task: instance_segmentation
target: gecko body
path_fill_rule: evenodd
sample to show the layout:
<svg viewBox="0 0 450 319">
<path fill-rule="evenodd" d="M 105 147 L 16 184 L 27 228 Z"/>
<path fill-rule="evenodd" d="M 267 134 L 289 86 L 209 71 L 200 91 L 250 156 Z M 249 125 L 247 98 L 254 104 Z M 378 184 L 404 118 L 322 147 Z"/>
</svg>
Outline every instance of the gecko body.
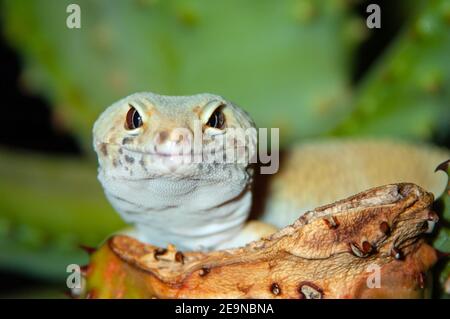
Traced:
<svg viewBox="0 0 450 319">
<path fill-rule="evenodd" d="M 143 241 L 162 246 L 174 243 L 179 249 L 202 250 L 233 246 L 239 236 L 248 237 L 243 227 L 250 210 L 252 195 L 250 188 L 253 172 L 249 162 L 256 149 L 256 138 L 244 141 L 235 136 L 226 139 L 232 130 L 254 128 L 253 121 L 245 112 L 220 96 L 209 94 L 202 94 L 186 97 L 165 96 L 149 93 L 137 93 L 116 102 L 103 113 L 94 125 L 94 146 L 99 158 L 99 179 L 109 200 L 125 221 L 135 226 L 133 235 Z M 235 149 L 244 155 L 240 161 L 222 162 L 223 156 L 227 151 Z M 220 149 L 214 142 L 221 138 L 225 141 Z M 200 143 L 202 154 L 198 153 L 195 143 Z M 201 140 L 194 134 L 196 130 L 201 134 Z"/>
<path fill-rule="evenodd" d="M 276 227 L 285 227 L 308 210 L 330 203 L 373 187 L 392 183 L 413 182 L 439 196 L 445 188 L 447 178 L 431 174 L 434 167 L 450 156 L 448 150 L 431 146 L 386 140 L 340 140 L 306 143 L 292 147 L 281 162 L 280 171 L 270 178 L 266 193 L 258 193 L 257 200 L 266 204 L 258 205 L 260 221 L 247 221 L 252 203 L 252 190 L 253 170 L 250 160 L 256 153 L 256 136 L 232 135 L 234 129 L 247 130 L 256 128 L 250 116 L 237 106 L 217 95 L 201 94 L 190 96 L 164 96 L 151 93 L 136 93 L 117 102 L 107 108 L 94 125 L 94 146 L 99 162 L 98 177 L 111 204 L 124 220 L 135 227 L 129 234 L 145 242 L 162 247 L 173 244 L 179 249 L 194 250 L 210 250 L 240 246 L 274 232 Z M 220 161 L 229 150 L 245 155 L 233 161 Z M 217 140 L 225 139 L 221 148 L 217 148 Z M 192 160 L 201 154 L 200 161 Z M 199 131 L 202 138 L 197 140 Z M 257 180 L 257 189 L 261 186 Z"/>
</svg>

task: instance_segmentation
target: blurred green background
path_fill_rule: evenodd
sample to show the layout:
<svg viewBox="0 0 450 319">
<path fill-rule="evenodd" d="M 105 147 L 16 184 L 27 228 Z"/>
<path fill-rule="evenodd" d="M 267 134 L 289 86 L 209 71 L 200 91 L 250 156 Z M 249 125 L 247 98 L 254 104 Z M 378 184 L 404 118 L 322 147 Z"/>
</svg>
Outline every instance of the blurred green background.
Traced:
<svg viewBox="0 0 450 319">
<path fill-rule="evenodd" d="M 79 244 L 97 246 L 108 234 L 124 225 L 106 201 L 96 177 L 96 162 L 91 146 L 91 128 L 99 113 L 117 99 L 136 91 L 149 91 L 171 95 L 187 95 L 202 92 L 221 94 L 246 109 L 260 127 L 279 127 L 283 146 L 312 137 L 349 136 L 390 136 L 450 147 L 450 0 L 413 1 L 289 0 L 270 1 L 266 0 L 132 0 L 128 1 L 2 0 L 0 4 L 2 39 L 2 98 L 3 123 L 0 134 L 0 266 L 3 285 L 0 296 L 62 296 L 66 276 L 65 267 L 71 263 L 86 264 L 88 256 L 79 249 Z M 368 29 L 366 25 L 366 8 L 369 3 L 378 3 L 381 8 L 381 29 Z M 81 29 L 68 29 L 66 7 L 71 3 L 79 4 L 81 11 Z"/>
</svg>

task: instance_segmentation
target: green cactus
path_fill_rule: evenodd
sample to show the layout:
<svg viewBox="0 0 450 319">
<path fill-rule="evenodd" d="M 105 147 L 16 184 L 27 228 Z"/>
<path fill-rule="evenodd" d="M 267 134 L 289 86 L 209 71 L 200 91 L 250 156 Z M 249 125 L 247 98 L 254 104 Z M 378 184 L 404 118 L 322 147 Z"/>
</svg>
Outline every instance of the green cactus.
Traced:
<svg viewBox="0 0 450 319">
<path fill-rule="evenodd" d="M 24 271 L 40 277 L 59 279 L 66 277 L 66 266 L 71 263 L 83 264 L 87 262 L 87 255 L 78 247 L 81 245 L 96 246 L 110 233 L 124 226 L 124 224 L 104 198 L 102 189 L 96 179 L 95 166 L 89 162 L 66 158 L 51 158 L 28 153 L 20 154 L 2 150 L 0 160 L 0 174 L 2 178 L 0 185 L 1 198 L 0 203 L 0 265 L 4 268 Z"/>
<path fill-rule="evenodd" d="M 348 98 L 351 53 L 359 38 L 358 29 L 348 30 L 353 26 L 361 27 L 350 12 L 350 7 L 338 1 L 284 1 L 274 7 L 270 1 L 139 1 L 119 2 L 112 6 L 109 1 L 77 1 L 81 8 L 82 27 L 79 31 L 66 28 L 66 6 L 73 1 L 3 1 L 1 10 L 4 20 L 4 31 L 11 42 L 25 57 L 24 81 L 28 88 L 45 96 L 51 101 L 58 120 L 78 137 L 87 154 L 91 156 L 91 129 L 94 121 L 102 110 L 116 99 L 133 92 L 148 90 L 169 94 L 188 94 L 205 91 L 222 94 L 246 107 L 261 127 L 282 126 L 282 141 L 301 136 L 319 134 L 334 126 L 345 111 L 343 107 Z M 5 174 L 0 183 L 6 197 L 0 200 L 1 216 L 5 223 L 17 224 L 16 220 L 29 224 L 22 233 L 26 236 L 39 238 L 34 232 L 55 238 L 63 235 L 74 239 L 71 251 L 61 256 L 61 260 L 83 260 L 75 253 L 76 243 L 95 244 L 114 229 L 111 225 L 118 225 L 118 217 L 107 205 L 95 182 L 95 170 L 87 172 L 82 165 L 59 163 L 55 160 L 43 158 L 39 163 L 27 163 L 23 176 L 32 176 L 37 169 L 45 175 L 33 184 L 24 179 L 15 180 L 16 189 L 9 188 L 11 181 L 16 179 L 13 174 Z M 13 237 L 3 243 L 5 255 L 0 265 L 17 267 L 18 262 L 27 272 L 29 263 L 21 257 L 22 243 Z M 57 263 L 41 254 L 36 246 L 36 257 L 44 267 L 35 267 L 36 273 L 46 275 L 64 275 Z M 39 169 L 41 164 L 50 167 L 57 163 L 56 170 L 72 171 L 79 181 L 66 180 L 64 176 Z M 84 189 L 83 183 L 96 191 L 89 195 L 93 199 L 80 207 L 78 188 Z M 33 209 L 41 204 L 40 191 L 45 193 L 47 211 Z M 53 215 L 62 216 L 72 222 L 73 229 L 59 219 L 53 220 Z M 109 228 L 90 223 L 89 219 L 105 221 Z M 10 171 L 8 157 L 3 155 L 5 173 Z M 29 197 L 21 201 L 15 197 L 26 190 Z M 61 271 L 46 270 L 47 261 Z M 64 184 L 70 185 L 74 192 L 64 191 Z M 25 252 L 34 252 L 35 248 L 25 248 Z M 283 101 L 283 108 L 279 108 L 279 101 Z M 309 63 L 313 58 L 317 65 Z M 80 217 L 89 213 L 85 220 Z M 60 190 L 50 196 L 55 189 Z"/>
<path fill-rule="evenodd" d="M 66 6 L 72 1 L 4 1 L 6 36 L 26 57 L 27 66 L 25 73 L 27 81 L 32 89 L 47 96 L 66 125 L 77 133 L 86 149 L 90 150 L 92 124 L 100 112 L 108 105 L 125 95 L 139 91 L 152 91 L 174 95 L 185 95 L 206 91 L 221 94 L 243 106 L 252 114 L 260 127 L 281 127 L 284 140 L 320 134 L 335 126 L 346 112 L 350 90 L 350 66 L 352 51 L 364 27 L 351 16 L 350 7 L 339 1 L 309 1 L 285 0 L 274 6 L 272 1 L 265 0 L 249 1 L 130 1 L 117 3 L 112 6 L 109 1 L 77 1 L 81 8 L 82 28 L 75 30 L 66 28 Z"/>
<path fill-rule="evenodd" d="M 450 53 L 450 1 L 429 1 L 426 5 L 422 2 L 417 11 L 421 13 L 413 18 L 407 28 L 403 30 L 396 40 L 363 81 L 356 90 L 353 105 L 353 111 L 349 117 L 340 123 L 333 133 L 340 135 L 381 135 L 411 137 L 423 139 L 429 139 L 438 132 L 442 134 L 449 133 L 450 113 L 450 67 L 448 60 Z"/>
</svg>

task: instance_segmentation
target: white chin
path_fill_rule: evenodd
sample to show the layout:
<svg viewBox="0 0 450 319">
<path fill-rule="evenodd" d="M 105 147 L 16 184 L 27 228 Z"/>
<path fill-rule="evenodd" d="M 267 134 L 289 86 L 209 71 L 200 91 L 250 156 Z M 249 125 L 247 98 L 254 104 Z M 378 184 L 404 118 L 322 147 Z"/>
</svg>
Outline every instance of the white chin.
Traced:
<svg viewBox="0 0 450 319">
<path fill-rule="evenodd" d="M 181 174 L 185 175 L 191 172 L 193 173 L 197 171 L 198 163 L 194 163 L 191 156 L 156 156 L 156 157 L 151 164 L 151 166 L 146 168 L 149 171 L 159 175 L 172 174 Z"/>
</svg>

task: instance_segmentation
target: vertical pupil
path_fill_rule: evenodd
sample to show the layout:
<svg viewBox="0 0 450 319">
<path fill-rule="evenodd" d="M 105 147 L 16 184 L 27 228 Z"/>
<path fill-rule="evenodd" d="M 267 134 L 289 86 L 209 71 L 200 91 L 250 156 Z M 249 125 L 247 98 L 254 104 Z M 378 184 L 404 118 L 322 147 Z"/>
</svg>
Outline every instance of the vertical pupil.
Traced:
<svg viewBox="0 0 450 319">
<path fill-rule="evenodd" d="M 218 117 L 216 112 L 214 112 L 213 117 L 211 122 L 211 126 L 214 127 L 216 127 L 218 122 Z"/>
<path fill-rule="evenodd" d="M 220 110 L 216 110 L 211 116 L 208 122 L 208 124 L 210 127 L 219 128 L 223 126 L 223 115 Z"/>
<path fill-rule="evenodd" d="M 141 127 L 143 123 L 142 124 L 142 119 L 139 113 L 135 108 L 130 105 L 130 108 L 126 115 L 126 128 L 129 130 L 135 129 Z"/>
<path fill-rule="evenodd" d="M 133 123 L 133 127 L 136 128 L 140 127 L 141 125 L 141 117 L 139 113 L 138 114 L 137 110 L 134 110 L 132 119 Z"/>
</svg>

